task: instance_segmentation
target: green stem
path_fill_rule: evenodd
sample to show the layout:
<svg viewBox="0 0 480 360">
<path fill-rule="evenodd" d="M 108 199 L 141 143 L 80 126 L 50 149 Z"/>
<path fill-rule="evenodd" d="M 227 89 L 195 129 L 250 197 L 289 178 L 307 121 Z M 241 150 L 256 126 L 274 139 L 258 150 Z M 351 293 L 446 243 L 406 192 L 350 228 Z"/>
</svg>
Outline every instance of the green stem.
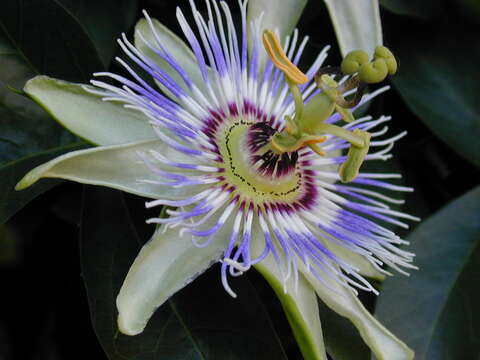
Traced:
<svg viewBox="0 0 480 360">
<path fill-rule="evenodd" d="M 293 97 L 295 105 L 295 123 L 298 124 L 298 120 L 302 118 L 303 110 L 304 103 L 303 102 L 302 94 L 299 89 L 298 85 L 293 82 L 287 77 L 286 77 L 289 88 L 290 91 Z"/>
</svg>

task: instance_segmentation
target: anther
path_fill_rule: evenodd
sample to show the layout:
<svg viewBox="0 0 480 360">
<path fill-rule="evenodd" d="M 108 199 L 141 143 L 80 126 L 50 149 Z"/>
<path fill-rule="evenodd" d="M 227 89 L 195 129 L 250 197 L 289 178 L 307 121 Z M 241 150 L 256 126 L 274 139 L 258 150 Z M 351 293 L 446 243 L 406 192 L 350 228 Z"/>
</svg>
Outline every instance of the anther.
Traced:
<svg viewBox="0 0 480 360">
<path fill-rule="evenodd" d="M 346 55 L 341 64 L 341 71 L 346 75 L 352 75 L 357 74 L 358 78 L 361 82 L 371 84 L 383 81 L 388 75 L 392 75 L 396 73 L 398 65 L 393 53 L 387 48 L 383 46 L 376 46 L 372 61 L 370 61 L 367 53 L 361 50 L 356 50 L 351 52 Z"/>
<path fill-rule="evenodd" d="M 340 166 L 339 173 L 340 178 L 342 182 L 351 182 L 358 176 L 359 170 L 361 166 L 364 161 L 369 149 L 370 140 L 371 134 L 365 131 L 359 129 L 355 129 L 354 132 L 355 135 L 363 139 L 364 145 L 360 147 L 354 145 L 350 146 L 345 162 Z"/>
</svg>

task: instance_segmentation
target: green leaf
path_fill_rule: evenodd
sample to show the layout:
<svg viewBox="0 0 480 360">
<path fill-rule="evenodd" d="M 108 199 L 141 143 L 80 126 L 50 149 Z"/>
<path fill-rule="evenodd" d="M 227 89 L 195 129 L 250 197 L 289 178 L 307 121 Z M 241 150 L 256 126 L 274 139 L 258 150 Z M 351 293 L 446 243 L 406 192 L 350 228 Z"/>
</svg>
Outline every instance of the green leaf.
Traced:
<svg viewBox="0 0 480 360">
<path fill-rule="evenodd" d="M 232 299 L 221 286 L 219 269 L 216 267 L 200 277 L 158 309 L 142 334 L 133 337 L 119 334 L 116 325 L 117 311 L 115 307 L 115 299 L 126 274 L 143 243 L 138 237 L 122 195 L 116 191 L 100 188 L 88 188 L 85 194 L 81 232 L 81 253 L 82 270 L 88 295 L 93 325 L 99 339 L 110 360 L 140 359 L 145 360 L 167 359 L 172 360 L 197 360 L 214 359 L 231 360 L 272 359 L 287 360 L 282 348 L 266 313 L 255 291 L 245 277 L 232 279 L 231 284 L 240 296 L 236 299 Z"/>
<path fill-rule="evenodd" d="M 90 39 L 103 63 L 104 67 L 108 67 L 118 47 L 116 40 L 122 32 L 128 31 L 134 20 L 137 13 L 137 0 L 112 0 L 90 1 L 64 0 L 57 0 L 75 19 L 82 27 Z"/>
<path fill-rule="evenodd" d="M 444 1 L 432 0 L 424 0 L 420 1 L 410 0 L 380 0 L 381 5 L 388 10 L 396 14 L 404 15 L 426 19 L 430 18 L 438 14 L 444 7 Z"/>
<path fill-rule="evenodd" d="M 26 172 L 38 165 L 43 163 L 66 152 L 77 150 L 85 146 L 84 144 L 76 144 L 57 148 L 44 152 L 35 154 L 0 166 L 0 189 L 3 189 L 0 193 L 0 224 L 4 223 L 14 214 L 34 198 L 61 182 L 60 180 L 49 180 L 23 191 L 15 191 L 14 188 L 16 183 L 24 176 Z"/>
<path fill-rule="evenodd" d="M 0 164 L 12 161 L 31 154 L 44 151 L 73 142 L 75 138 L 51 120 L 43 110 L 30 100 L 10 90 L 9 87 L 22 88 L 27 79 L 35 75 L 23 58 L 11 45 L 0 29 L 0 138 Z"/>
<path fill-rule="evenodd" d="M 169 301 L 169 305 L 175 312 L 177 316 L 191 332 L 192 338 L 198 345 L 206 360 L 272 360 L 287 360 L 287 357 L 265 309 L 253 286 L 246 277 L 230 280 L 230 284 L 238 294 L 238 299 L 233 299 L 227 294 L 220 283 L 220 270 L 218 266 L 214 267 L 198 278 Z"/>
<path fill-rule="evenodd" d="M 59 183 L 59 180 L 49 180 L 26 191 L 18 192 L 13 190 L 15 185 L 25 173 L 40 164 L 69 151 L 80 149 L 83 145 L 74 144 L 76 138 L 50 119 L 47 113 L 29 99 L 9 89 L 9 87 L 22 88 L 26 80 L 36 74 L 18 51 L 11 44 L 0 29 L 0 154 L 0 187 L 2 191 L 0 198 L 0 223 L 4 222 L 35 197 Z"/>
<path fill-rule="evenodd" d="M 385 280 L 383 292 L 379 296 L 376 311 L 378 318 L 415 349 L 417 360 L 477 359 L 479 355 L 480 341 L 480 313 L 477 308 L 480 301 L 480 291 L 478 285 L 478 270 L 480 266 L 480 187 L 478 187 L 446 206 L 418 227 L 408 238 L 412 245 L 409 249 L 417 254 L 415 263 L 421 269 L 407 278 L 399 276 Z"/>
<path fill-rule="evenodd" d="M 479 24 L 480 22 L 480 2 L 477 0 L 458 0 L 458 4 L 461 14 L 477 24 Z"/>
<path fill-rule="evenodd" d="M 480 82 L 480 73 L 476 67 L 480 61 L 480 47 L 471 45 L 478 42 L 475 31 L 469 31 L 461 26 L 450 29 L 448 33 L 428 24 L 418 27 L 415 38 L 409 37 L 405 42 L 403 37 L 393 44 L 400 63 L 399 71 L 392 79 L 394 84 L 407 104 L 433 132 L 449 145 L 455 151 L 475 164 L 480 166 L 480 144 L 478 140 L 480 136 L 480 109 L 477 95 Z"/>
<path fill-rule="evenodd" d="M 2 11 L 0 11 L 0 27 L 5 33 L 18 53 L 28 64 L 32 71 L 74 81 L 80 81 L 87 82 L 93 72 L 102 70 L 104 67 L 94 46 L 85 29 L 78 21 L 69 10 L 56 0 L 34 1 L 3 0 L 2 5 Z"/>
<path fill-rule="evenodd" d="M 21 243 L 17 234 L 13 229 L 3 223 L 0 227 L 0 266 L 10 265 L 17 265 L 20 261 L 21 257 L 21 253 L 20 248 Z"/>
</svg>

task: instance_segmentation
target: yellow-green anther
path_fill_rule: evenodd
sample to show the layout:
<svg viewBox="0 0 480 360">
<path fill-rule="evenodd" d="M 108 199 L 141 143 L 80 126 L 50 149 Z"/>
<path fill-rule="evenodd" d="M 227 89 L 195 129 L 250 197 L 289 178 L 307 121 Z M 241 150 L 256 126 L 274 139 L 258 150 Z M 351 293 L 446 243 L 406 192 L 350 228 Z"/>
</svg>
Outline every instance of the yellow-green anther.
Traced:
<svg viewBox="0 0 480 360">
<path fill-rule="evenodd" d="M 367 53 L 361 50 L 356 50 L 351 52 L 346 55 L 341 64 L 341 71 L 346 75 L 352 75 L 358 72 L 358 78 L 361 82 L 371 84 L 383 81 L 387 75 L 392 75 L 396 73 L 398 65 L 393 53 L 387 48 L 383 46 L 376 46 L 372 61 L 370 61 Z"/>
<path fill-rule="evenodd" d="M 386 78 L 388 74 L 388 70 L 386 62 L 384 59 L 377 59 L 370 63 L 362 65 L 358 73 L 360 81 L 371 84 L 381 82 Z"/>
<path fill-rule="evenodd" d="M 340 167 L 339 172 L 340 180 L 345 183 L 353 181 L 358 175 L 360 167 L 364 161 L 369 149 L 370 139 L 371 135 L 367 132 L 363 131 L 359 129 L 355 129 L 354 132 L 355 135 L 363 139 L 364 145 L 365 146 L 359 147 L 352 145 L 348 151 L 347 158 L 344 163 Z"/>
<path fill-rule="evenodd" d="M 375 54 L 374 55 L 375 59 L 384 59 L 386 63 L 388 70 L 389 75 L 392 75 L 396 73 L 398 67 L 397 62 L 392 52 L 387 48 L 383 46 L 377 46 L 375 50 Z"/>
<path fill-rule="evenodd" d="M 358 72 L 361 66 L 369 62 L 369 56 L 365 51 L 361 50 L 354 50 L 347 54 L 343 60 L 341 64 L 341 71 L 346 75 L 350 75 Z"/>
</svg>

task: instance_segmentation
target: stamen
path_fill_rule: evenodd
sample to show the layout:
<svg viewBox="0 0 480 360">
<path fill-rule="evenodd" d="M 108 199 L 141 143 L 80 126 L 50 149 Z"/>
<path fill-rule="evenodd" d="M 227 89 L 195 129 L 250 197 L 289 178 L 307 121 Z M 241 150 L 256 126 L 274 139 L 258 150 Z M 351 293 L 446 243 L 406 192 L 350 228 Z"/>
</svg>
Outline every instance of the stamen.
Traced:
<svg viewBox="0 0 480 360">
<path fill-rule="evenodd" d="M 395 74 L 398 66 L 395 57 L 389 49 L 383 46 L 376 46 L 373 60 L 369 62 L 369 58 L 367 53 L 361 50 L 356 50 L 347 54 L 342 62 L 341 67 L 342 72 L 347 75 L 358 73 L 358 79 L 362 82 L 370 84 L 381 82 L 389 75 Z"/>
<path fill-rule="evenodd" d="M 340 178 L 342 182 L 350 182 L 355 179 L 358 175 L 360 167 L 365 159 L 369 148 L 370 134 L 366 132 L 359 129 L 355 129 L 354 132 L 359 137 L 363 138 L 364 145 L 360 147 L 354 145 L 350 147 L 349 151 L 347 155 L 347 159 L 340 167 L 339 172 Z"/>
</svg>

